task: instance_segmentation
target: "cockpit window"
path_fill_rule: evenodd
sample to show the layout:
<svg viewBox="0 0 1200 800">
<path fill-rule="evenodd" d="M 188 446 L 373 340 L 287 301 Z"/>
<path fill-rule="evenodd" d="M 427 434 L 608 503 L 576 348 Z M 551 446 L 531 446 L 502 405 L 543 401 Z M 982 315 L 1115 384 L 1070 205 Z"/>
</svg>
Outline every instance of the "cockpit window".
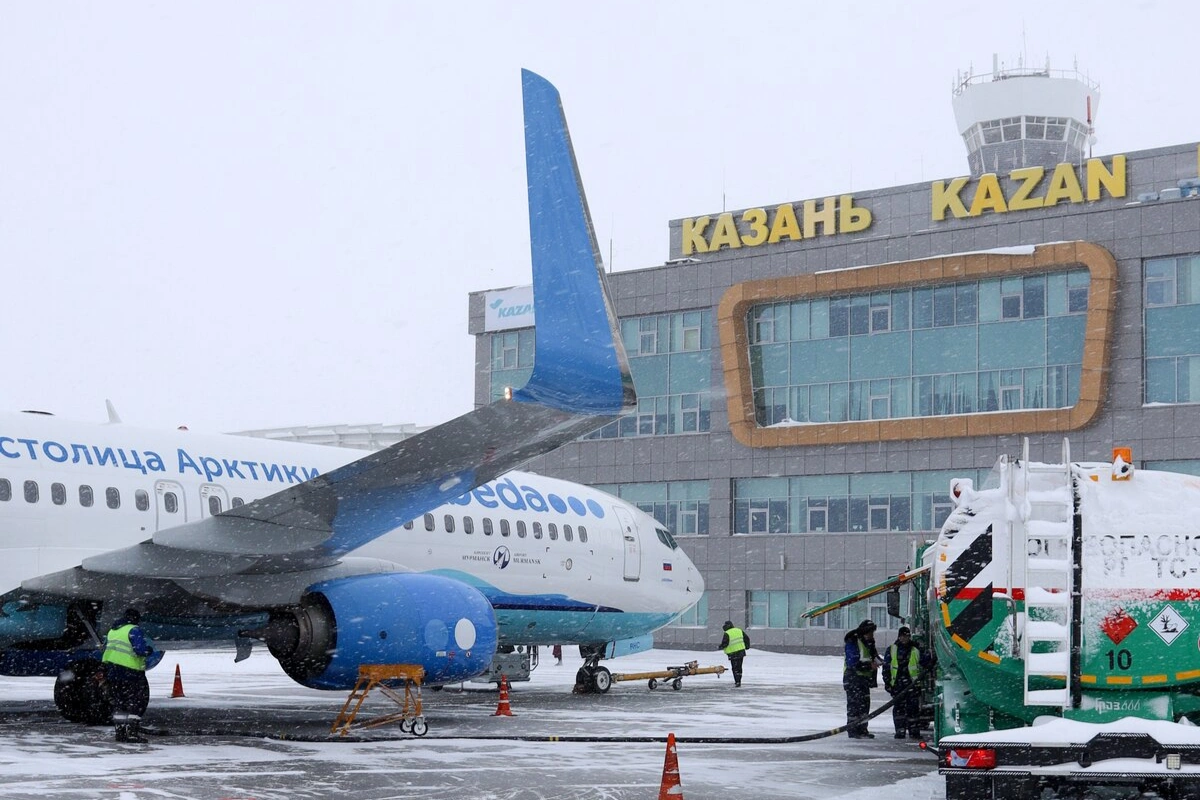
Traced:
<svg viewBox="0 0 1200 800">
<path fill-rule="evenodd" d="M 662 528 L 656 528 L 656 532 L 659 539 L 662 543 L 672 550 L 678 549 L 678 545 L 671 534 L 666 530 Z"/>
</svg>

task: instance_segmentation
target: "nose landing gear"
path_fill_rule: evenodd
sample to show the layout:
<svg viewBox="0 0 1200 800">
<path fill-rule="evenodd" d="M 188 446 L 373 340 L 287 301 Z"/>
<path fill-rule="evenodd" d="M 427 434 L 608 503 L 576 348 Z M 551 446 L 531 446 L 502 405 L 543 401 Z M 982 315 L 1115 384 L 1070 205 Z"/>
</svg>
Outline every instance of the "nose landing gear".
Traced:
<svg viewBox="0 0 1200 800">
<path fill-rule="evenodd" d="M 612 686 L 612 679 L 610 671 L 605 667 L 598 665 L 602 654 L 594 653 L 586 657 L 584 663 L 577 672 L 574 693 L 607 693 Z"/>
</svg>

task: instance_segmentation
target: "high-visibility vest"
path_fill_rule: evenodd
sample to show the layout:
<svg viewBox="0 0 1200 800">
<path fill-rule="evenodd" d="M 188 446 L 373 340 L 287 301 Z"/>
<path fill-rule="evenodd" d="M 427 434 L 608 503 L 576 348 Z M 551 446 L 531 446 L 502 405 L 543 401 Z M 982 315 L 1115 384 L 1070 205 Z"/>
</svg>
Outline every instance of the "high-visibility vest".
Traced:
<svg viewBox="0 0 1200 800">
<path fill-rule="evenodd" d="M 106 638 L 106 646 L 101 660 L 106 663 L 111 663 L 134 670 L 145 671 L 146 667 L 146 658 L 135 653 L 130 638 L 130 633 L 135 626 L 131 624 L 127 624 L 110 630 Z"/>
<path fill-rule="evenodd" d="M 724 652 L 729 655 L 746 650 L 744 633 L 740 628 L 732 627 L 725 631 L 729 641 L 728 645 L 724 648 Z"/>
<path fill-rule="evenodd" d="M 856 674 L 868 678 L 872 677 L 875 673 L 875 663 L 869 648 L 861 638 L 856 638 L 856 642 L 859 654 L 859 662 L 856 668 Z M 844 663 L 844 674 L 849 668 L 849 663 Z"/>
<path fill-rule="evenodd" d="M 915 681 L 919 675 L 919 650 L 914 644 L 910 649 L 908 660 L 908 676 Z M 894 644 L 889 647 L 889 664 L 891 676 L 891 682 L 894 686 L 899 670 L 899 666 L 898 645 Z"/>
</svg>

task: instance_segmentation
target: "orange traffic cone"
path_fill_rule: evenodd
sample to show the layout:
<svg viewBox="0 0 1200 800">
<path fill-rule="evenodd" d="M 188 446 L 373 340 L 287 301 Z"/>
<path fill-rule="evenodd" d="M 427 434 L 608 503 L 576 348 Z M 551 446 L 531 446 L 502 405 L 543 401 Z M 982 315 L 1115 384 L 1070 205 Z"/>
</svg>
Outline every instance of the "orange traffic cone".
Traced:
<svg viewBox="0 0 1200 800">
<path fill-rule="evenodd" d="M 662 777 L 658 800 L 683 800 L 683 794 L 680 779 L 675 737 L 673 733 L 669 733 Z"/>
<path fill-rule="evenodd" d="M 185 697 L 182 684 L 180 668 L 177 663 L 176 667 L 172 691 L 170 697 L 174 698 Z"/>
<path fill-rule="evenodd" d="M 510 709 L 508 686 L 506 676 L 502 674 L 501 678 L 499 700 L 497 709 L 493 716 L 515 716 Z"/>
</svg>

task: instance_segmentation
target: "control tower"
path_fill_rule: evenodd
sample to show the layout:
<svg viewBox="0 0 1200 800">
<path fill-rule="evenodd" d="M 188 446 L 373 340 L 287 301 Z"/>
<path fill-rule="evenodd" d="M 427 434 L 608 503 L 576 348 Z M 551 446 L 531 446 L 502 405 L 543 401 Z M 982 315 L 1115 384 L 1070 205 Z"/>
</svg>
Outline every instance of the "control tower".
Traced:
<svg viewBox="0 0 1200 800">
<path fill-rule="evenodd" d="M 1048 58 L 1044 68 L 1005 68 L 993 55 L 993 69 L 989 74 L 958 73 L 954 84 L 953 107 L 957 126 L 967 147 L 970 172 L 974 176 L 986 173 L 1006 173 L 1025 166 L 1052 166 L 1065 162 L 1079 163 L 1088 157 L 1094 138 L 1093 125 L 1099 102 L 1098 85 L 1075 69 L 1051 71 Z"/>
</svg>

